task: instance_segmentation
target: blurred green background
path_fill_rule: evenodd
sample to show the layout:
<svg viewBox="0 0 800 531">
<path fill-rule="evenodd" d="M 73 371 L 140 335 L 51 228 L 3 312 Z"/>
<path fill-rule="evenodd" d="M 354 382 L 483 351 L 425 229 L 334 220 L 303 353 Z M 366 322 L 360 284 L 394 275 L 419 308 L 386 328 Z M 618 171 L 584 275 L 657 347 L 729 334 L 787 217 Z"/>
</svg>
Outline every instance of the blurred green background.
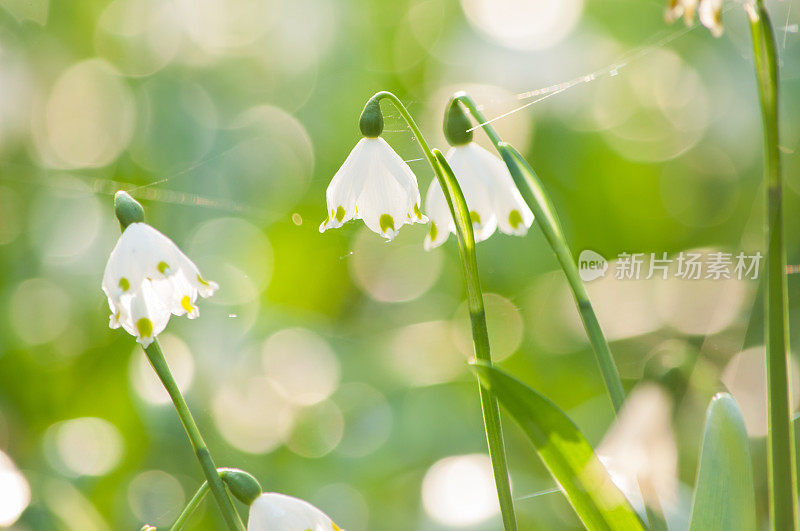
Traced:
<svg viewBox="0 0 800 531">
<path fill-rule="evenodd" d="M 358 222 L 320 235 L 326 185 L 359 137 L 356 121 L 366 99 L 379 89 L 396 91 L 434 144 L 444 149 L 441 116 L 450 93 L 466 88 L 492 118 L 539 98 L 524 93 L 595 73 L 591 79 L 495 122 L 500 134 L 530 158 L 558 209 L 574 254 L 589 248 L 612 260 L 619 252 L 756 251 L 763 248 L 760 123 L 744 11 L 734 2 L 726 3 L 724 37 L 715 40 L 705 29 L 665 25 L 661 0 L 436 0 L 377 2 L 362 0 L 0 0 L 0 524 L 17 529 L 137 529 L 145 523 L 168 527 L 202 479 L 176 415 L 131 336 L 108 328 L 108 309 L 99 281 L 119 231 L 112 209 L 113 191 L 125 188 L 144 203 L 150 223 L 173 239 L 221 289 L 202 304 L 198 321 L 174 318 L 162 336 L 163 347 L 219 466 L 245 467 L 268 489 L 309 499 L 347 530 L 500 529 L 474 380 L 466 367 L 471 350 L 460 267 L 453 239 L 430 254 L 422 250 L 425 227 L 408 227 L 389 245 Z M 766 500 L 764 437 L 766 428 L 760 300 L 756 281 L 615 280 L 611 274 L 587 285 L 627 385 L 656 382 L 666 393 L 646 396 L 617 445 L 607 442 L 604 450 L 652 472 L 674 528 L 686 520 L 706 405 L 716 391 L 731 389 L 743 409 L 752 443 L 762 519 Z M 568 412 L 594 445 L 600 443 L 612 423 L 610 406 L 562 274 L 536 226 L 523 239 L 498 234 L 477 247 L 495 359 Z M 782 61 L 782 131 L 789 264 L 800 262 L 797 236 L 800 183 L 799 4 L 770 2 Z M 522 529 L 578 528 L 579 524 L 560 493 L 529 496 L 554 487 L 521 430 L 505 419 L 512 477 Z M 385 137 L 418 175 L 423 196 L 433 176 L 408 130 L 389 106 Z M 193 529 L 221 528 L 215 505 L 207 502 Z M 797 279 L 789 281 L 791 315 L 798 315 Z"/>
</svg>

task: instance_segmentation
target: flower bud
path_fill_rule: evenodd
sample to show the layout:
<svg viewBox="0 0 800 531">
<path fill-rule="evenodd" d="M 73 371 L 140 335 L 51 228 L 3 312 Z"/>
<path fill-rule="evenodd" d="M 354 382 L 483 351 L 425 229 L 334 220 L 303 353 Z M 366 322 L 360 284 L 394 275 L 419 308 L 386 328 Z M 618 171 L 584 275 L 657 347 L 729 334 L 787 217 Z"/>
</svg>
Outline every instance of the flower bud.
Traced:
<svg viewBox="0 0 800 531">
<path fill-rule="evenodd" d="M 445 112 L 444 122 L 443 127 L 445 136 L 449 144 L 453 146 L 461 145 L 470 143 L 473 139 L 473 133 L 469 119 L 457 99 L 451 99 Z"/>
<path fill-rule="evenodd" d="M 129 195 L 127 192 L 121 190 L 116 193 L 114 198 L 115 212 L 123 231 L 131 224 L 144 221 L 144 211 L 142 205 Z"/>
<path fill-rule="evenodd" d="M 242 502 L 249 506 L 261 495 L 262 489 L 256 478 L 243 470 L 232 468 L 220 468 L 218 470 L 220 477 L 226 484 L 234 496 Z"/>
<path fill-rule="evenodd" d="M 365 137 L 372 138 L 376 138 L 380 136 L 384 127 L 384 122 L 379 100 L 374 98 L 369 100 L 361 114 L 359 124 L 361 132 Z"/>
</svg>

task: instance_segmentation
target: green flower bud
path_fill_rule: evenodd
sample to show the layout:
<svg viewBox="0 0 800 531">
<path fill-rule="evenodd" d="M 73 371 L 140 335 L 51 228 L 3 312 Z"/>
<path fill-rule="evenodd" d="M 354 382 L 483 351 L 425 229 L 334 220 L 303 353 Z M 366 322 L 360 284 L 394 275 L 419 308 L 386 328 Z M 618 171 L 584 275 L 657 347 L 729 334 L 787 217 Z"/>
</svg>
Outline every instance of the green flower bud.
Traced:
<svg viewBox="0 0 800 531">
<path fill-rule="evenodd" d="M 258 481 L 250 474 L 242 470 L 233 468 L 218 468 L 220 478 L 224 481 L 234 496 L 242 502 L 249 506 L 261 495 L 262 489 Z"/>
<path fill-rule="evenodd" d="M 384 122 L 380 104 L 378 99 L 370 99 L 365 106 L 365 107 L 361 114 L 359 124 L 361 132 L 365 137 L 376 138 L 380 136 L 384 127 Z"/>
<path fill-rule="evenodd" d="M 114 198 L 115 212 L 123 232 L 130 224 L 144 221 L 144 211 L 142 205 L 134 199 L 126 192 L 121 190 L 116 193 Z"/>
<path fill-rule="evenodd" d="M 444 122 L 443 127 L 445 136 L 449 144 L 453 146 L 467 144 L 473 140 L 473 131 L 471 131 L 471 124 L 469 119 L 457 99 L 451 99 L 445 112 Z"/>
</svg>

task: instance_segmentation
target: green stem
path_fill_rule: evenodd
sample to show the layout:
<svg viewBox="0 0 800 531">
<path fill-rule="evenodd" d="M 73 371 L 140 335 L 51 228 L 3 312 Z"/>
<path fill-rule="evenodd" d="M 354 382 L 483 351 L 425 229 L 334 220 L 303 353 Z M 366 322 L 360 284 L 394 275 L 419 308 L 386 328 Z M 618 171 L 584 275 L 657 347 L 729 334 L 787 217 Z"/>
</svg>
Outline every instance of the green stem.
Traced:
<svg viewBox="0 0 800 531">
<path fill-rule="evenodd" d="M 170 529 L 170 531 L 178 531 L 182 528 L 204 499 L 209 489 L 208 482 L 204 481 L 174 523 Z"/>
<path fill-rule="evenodd" d="M 466 107 L 490 139 L 504 159 L 524 200 L 534 214 L 537 222 L 554 253 L 567 279 L 589 340 L 593 348 L 609 396 L 615 412 L 619 411 L 625 399 L 625 393 L 623 385 L 607 341 L 603 333 L 562 231 L 557 217 L 535 172 L 520 154 L 510 146 L 503 142 L 469 95 L 463 92 L 453 96 Z M 519 171 L 516 165 L 526 169 L 523 173 Z"/>
<path fill-rule="evenodd" d="M 399 99 L 392 93 L 384 91 L 373 95 L 372 100 L 389 99 L 398 110 L 412 131 L 420 145 L 440 184 L 454 220 L 465 279 L 476 360 L 491 363 L 490 349 L 481 288 L 478 274 L 474 235 L 467 205 L 459 185 L 449 165 L 439 150 L 431 150 L 413 118 Z M 489 452 L 503 521 L 506 531 L 516 531 L 517 525 L 510 485 L 498 403 L 494 395 L 479 384 L 478 387 Z"/>
<path fill-rule="evenodd" d="M 152 366 L 171 398 L 202 469 L 211 491 L 219 506 L 228 528 L 233 531 L 245 531 L 244 526 L 222 481 L 203 438 L 169 368 L 162 351 L 159 343 L 156 339 L 144 350 Z"/>
<path fill-rule="evenodd" d="M 759 0 L 756 5 L 748 7 L 762 118 L 764 145 L 764 176 L 766 188 L 767 215 L 766 302 L 768 413 L 769 422 L 768 447 L 769 504 L 772 528 L 782 530 L 797 529 L 798 513 L 796 495 L 797 488 L 788 368 L 789 362 L 789 345 L 785 249 L 783 242 L 782 182 L 778 141 L 778 72 L 774 31 L 766 9 Z"/>
</svg>

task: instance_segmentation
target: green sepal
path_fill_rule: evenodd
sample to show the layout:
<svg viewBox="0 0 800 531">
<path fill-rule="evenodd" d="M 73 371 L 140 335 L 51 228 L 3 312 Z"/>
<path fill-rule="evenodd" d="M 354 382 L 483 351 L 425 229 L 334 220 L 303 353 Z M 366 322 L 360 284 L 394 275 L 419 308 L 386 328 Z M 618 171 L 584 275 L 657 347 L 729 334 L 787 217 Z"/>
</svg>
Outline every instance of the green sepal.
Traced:
<svg viewBox="0 0 800 531">
<path fill-rule="evenodd" d="M 448 143 L 453 146 L 470 143 L 473 139 L 473 131 L 471 131 L 471 122 L 456 98 L 451 98 L 449 103 L 445 112 L 443 127 L 445 137 Z"/>
<path fill-rule="evenodd" d="M 138 202 L 125 191 L 120 190 L 116 193 L 114 198 L 115 212 L 117 218 L 123 231 L 131 224 L 144 221 L 144 211 L 142 205 Z"/>
<path fill-rule="evenodd" d="M 242 470 L 234 468 L 219 468 L 218 471 L 220 477 L 228 487 L 231 493 L 239 500 L 249 506 L 262 494 L 262 487 L 254 476 Z"/>
<path fill-rule="evenodd" d="M 380 136 L 384 127 L 384 121 L 380 105 L 379 99 L 371 98 L 366 104 L 360 116 L 359 125 L 361 131 L 364 136 L 370 138 L 376 138 Z"/>
</svg>

